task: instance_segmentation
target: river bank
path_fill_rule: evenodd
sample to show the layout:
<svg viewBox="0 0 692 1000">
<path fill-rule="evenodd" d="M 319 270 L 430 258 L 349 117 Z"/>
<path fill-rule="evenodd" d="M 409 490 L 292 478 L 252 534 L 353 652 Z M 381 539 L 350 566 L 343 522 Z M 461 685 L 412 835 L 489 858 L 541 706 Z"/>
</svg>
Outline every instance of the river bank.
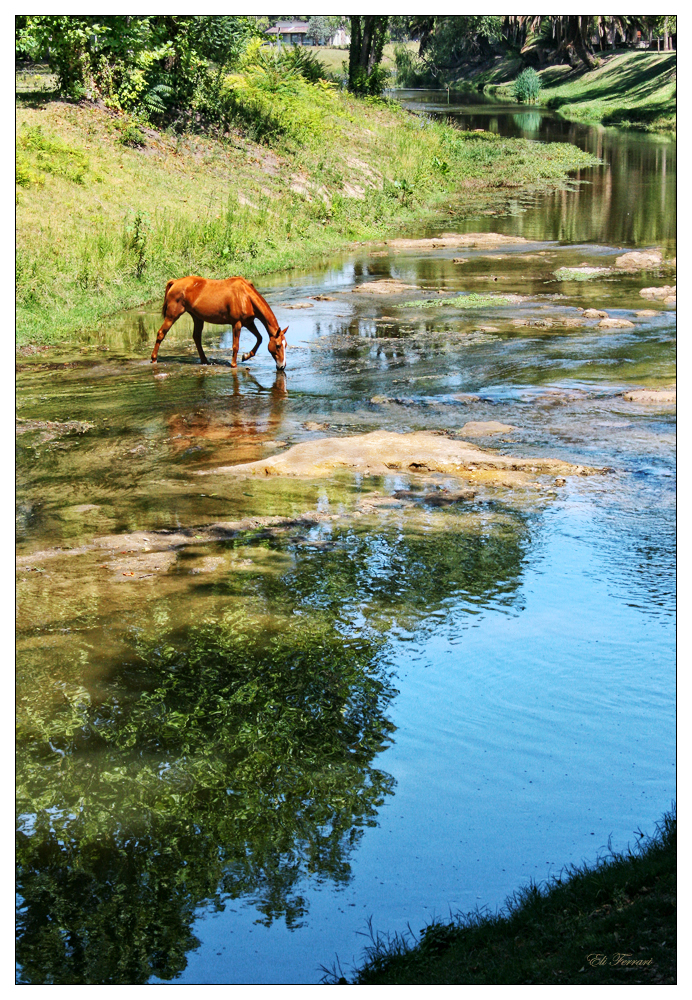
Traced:
<svg viewBox="0 0 692 1000">
<path fill-rule="evenodd" d="M 533 883 L 513 894 L 498 915 L 471 913 L 446 922 L 433 921 L 423 932 L 415 945 L 398 935 L 388 939 L 374 934 L 372 946 L 366 950 L 366 962 L 351 981 L 356 984 L 389 985 L 438 984 L 541 984 L 545 985 L 674 984 L 676 980 L 676 822 L 673 814 L 667 814 L 651 839 L 642 837 L 633 849 L 606 857 L 594 866 L 574 866 L 541 888 Z M 328 981 L 346 983 L 345 976 L 331 972 Z"/>
<path fill-rule="evenodd" d="M 542 86 L 537 104 L 557 110 L 564 117 L 574 121 L 595 122 L 660 132 L 674 133 L 676 129 L 676 76 L 677 54 L 629 51 L 598 56 L 599 65 L 591 70 L 574 70 L 565 65 L 547 67 L 538 71 Z M 522 60 L 506 58 L 495 66 L 470 78 L 466 83 L 502 98 L 512 99 L 513 82 L 523 67 Z"/>
<path fill-rule="evenodd" d="M 240 273 L 252 280 L 269 273 L 301 266 L 359 242 L 379 239 L 422 223 L 440 212 L 502 214 L 521 192 L 547 191 L 563 185 L 569 171 L 596 163 L 595 157 L 565 143 L 544 144 L 464 131 L 410 114 L 391 102 L 355 100 L 327 85 L 300 83 L 299 102 L 277 96 L 276 114 L 282 129 L 269 144 L 254 142 L 246 128 L 215 139 L 199 135 L 175 135 L 141 127 L 103 107 L 53 100 L 40 93 L 17 95 L 17 340 L 20 345 L 47 344 L 94 325 L 105 316 L 159 297 L 170 275 L 197 273 L 216 277 Z"/>
</svg>

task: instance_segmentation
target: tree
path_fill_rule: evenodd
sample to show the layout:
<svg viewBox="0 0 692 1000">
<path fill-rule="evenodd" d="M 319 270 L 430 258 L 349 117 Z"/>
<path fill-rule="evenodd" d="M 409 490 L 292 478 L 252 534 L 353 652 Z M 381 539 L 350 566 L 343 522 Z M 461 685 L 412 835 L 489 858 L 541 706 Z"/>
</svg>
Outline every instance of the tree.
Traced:
<svg viewBox="0 0 692 1000">
<path fill-rule="evenodd" d="M 349 91 L 358 94 L 375 94 L 382 92 L 384 81 L 384 74 L 380 66 L 388 25 L 388 15 L 355 15 L 350 17 L 351 25 L 351 38 L 349 50 Z"/>
</svg>

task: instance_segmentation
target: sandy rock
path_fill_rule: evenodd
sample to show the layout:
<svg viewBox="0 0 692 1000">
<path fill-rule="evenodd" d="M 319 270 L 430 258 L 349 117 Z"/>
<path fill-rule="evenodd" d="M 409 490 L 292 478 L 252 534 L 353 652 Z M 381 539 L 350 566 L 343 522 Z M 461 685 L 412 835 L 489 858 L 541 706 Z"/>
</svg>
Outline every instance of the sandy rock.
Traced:
<svg viewBox="0 0 692 1000">
<path fill-rule="evenodd" d="M 640 318 L 654 317 L 654 316 L 658 315 L 657 311 L 648 309 L 640 310 L 636 311 L 635 315 Z"/>
<path fill-rule="evenodd" d="M 663 304 L 666 305 L 676 305 L 676 295 L 672 295 L 665 298 L 664 297 Z"/>
<path fill-rule="evenodd" d="M 281 303 L 280 307 L 284 309 L 301 309 L 314 308 L 314 304 L 311 302 L 299 302 L 295 303 Z"/>
<path fill-rule="evenodd" d="M 658 251 L 646 251 L 642 252 L 629 252 L 616 258 L 614 266 L 620 270 L 631 271 L 635 271 L 653 268 L 660 267 L 663 261 L 662 254 Z"/>
<path fill-rule="evenodd" d="M 386 251 L 375 251 L 368 254 L 368 256 L 372 258 L 375 257 L 385 257 L 389 256 L 389 252 L 385 250 Z"/>
<path fill-rule="evenodd" d="M 397 239 L 386 241 L 389 246 L 402 249 L 407 248 L 424 250 L 442 248 L 467 247 L 493 247 L 503 245 L 510 245 L 522 244 L 530 242 L 521 236 L 507 236 L 496 233 L 468 233 L 466 234 L 443 234 L 440 238 L 420 239 Z"/>
<path fill-rule="evenodd" d="M 609 314 L 605 311 L 593 308 L 586 308 L 582 314 L 583 318 L 588 319 L 605 319 L 609 318 Z"/>
<path fill-rule="evenodd" d="M 416 290 L 417 286 L 403 283 L 394 279 L 381 279 L 364 283 L 357 286 L 351 290 L 353 293 L 375 295 L 398 294 L 412 290 Z"/>
<path fill-rule="evenodd" d="M 335 297 L 323 294 L 319 294 L 311 297 L 314 301 L 337 301 Z"/>
<path fill-rule="evenodd" d="M 460 258 L 454 258 L 452 259 L 452 263 L 457 264 L 462 264 L 467 263 L 469 259 L 468 258 L 464 258 L 458 257 Z"/>
<path fill-rule="evenodd" d="M 460 433 L 473 437 L 491 435 L 513 431 L 515 428 L 511 425 L 504 424 L 497 421 L 472 421 L 464 424 L 464 426 L 460 429 Z"/>
<path fill-rule="evenodd" d="M 632 328 L 636 325 L 628 320 L 616 318 L 608 318 L 600 321 L 597 327 L 604 329 Z"/>
<path fill-rule="evenodd" d="M 478 472 L 486 472 L 490 482 L 510 471 L 540 473 L 588 475 L 596 471 L 557 460 L 540 458 L 520 458 L 484 451 L 469 443 L 426 432 L 400 434 L 387 431 L 377 431 L 348 437 L 327 438 L 295 445 L 284 453 L 262 460 L 197 472 L 201 475 L 225 473 L 236 476 L 281 476 L 315 478 L 331 475 L 335 470 L 346 469 L 382 476 L 395 469 L 408 473 L 440 472 L 466 478 Z"/>
<path fill-rule="evenodd" d="M 643 403 L 676 403 L 676 388 L 656 390 L 642 389 L 630 391 L 623 393 L 623 398 L 628 401 Z"/>
<path fill-rule="evenodd" d="M 649 299 L 664 299 L 667 297 L 676 295 L 676 286 L 665 285 L 660 287 L 649 287 L 641 289 L 639 293 L 642 297 Z"/>
</svg>

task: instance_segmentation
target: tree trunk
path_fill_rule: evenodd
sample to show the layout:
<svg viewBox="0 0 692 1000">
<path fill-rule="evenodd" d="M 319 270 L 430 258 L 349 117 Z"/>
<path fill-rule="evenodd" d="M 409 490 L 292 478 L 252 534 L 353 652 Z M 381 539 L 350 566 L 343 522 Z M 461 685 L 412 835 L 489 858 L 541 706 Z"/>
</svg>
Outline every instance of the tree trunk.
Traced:
<svg viewBox="0 0 692 1000">
<path fill-rule="evenodd" d="M 381 61 L 388 19 L 388 15 L 352 15 L 351 19 L 351 40 L 349 50 L 349 89 L 353 92 L 373 92 L 370 85 L 373 72 Z"/>
<path fill-rule="evenodd" d="M 664 19 L 663 34 L 664 32 L 664 51 L 667 51 L 669 48 L 668 21 L 668 16 L 665 16 Z"/>
</svg>

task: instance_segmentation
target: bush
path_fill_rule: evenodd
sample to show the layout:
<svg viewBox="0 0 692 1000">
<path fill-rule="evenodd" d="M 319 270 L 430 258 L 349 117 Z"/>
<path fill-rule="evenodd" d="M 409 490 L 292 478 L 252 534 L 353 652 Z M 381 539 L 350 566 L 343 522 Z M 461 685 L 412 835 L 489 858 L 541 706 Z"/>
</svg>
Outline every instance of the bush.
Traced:
<svg viewBox="0 0 692 1000">
<path fill-rule="evenodd" d="M 514 83 L 514 95 L 517 101 L 521 102 L 536 101 L 541 87 L 541 82 L 538 73 L 532 68 L 527 68 L 521 72 Z"/>
</svg>

